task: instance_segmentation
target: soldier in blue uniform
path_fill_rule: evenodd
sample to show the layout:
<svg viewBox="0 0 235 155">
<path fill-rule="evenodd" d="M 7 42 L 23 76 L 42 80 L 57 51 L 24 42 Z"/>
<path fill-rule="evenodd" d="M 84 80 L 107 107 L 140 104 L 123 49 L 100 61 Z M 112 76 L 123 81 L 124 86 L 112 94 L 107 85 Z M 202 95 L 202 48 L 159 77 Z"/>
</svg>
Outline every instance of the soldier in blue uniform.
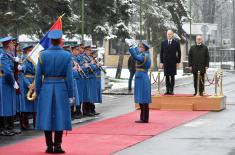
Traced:
<svg viewBox="0 0 235 155">
<path fill-rule="evenodd" d="M 92 112 L 92 108 L 93 104 L 97 101 L 96 80 L 95 75 L 96 70 L 98 69 L 96 65 L 94 65 L 94 62 L 91 57 L 91 46 L 86 46 L 85 49 L 85 51 L 83 55 L 84 66 L 87 68 L 88 79 L 85 80 L 84 94 L 83 97 L 84 102 L 83 103 L 83 114 L 86 116 L 94 116 L 94 114 Z"/>
<path fill-rule="evenodd" d="M 29 90 L 29 89 L 33 89 L 33 83 L 35 75 L 35 66 L 33 61 L 28 57 L 27 56 L 23 62 L 23 65 L 18 67 L 18 69 L 22 71 L 23 75 L 23 83 L 21 91 L 21 96 L 23 97 L 21 103 L 20 107 L 21 115 L 21 128 L 24 129 L 29 129 L 29 122 L 28 118 L 29 114 L 32 114 L 33 116 L 33 124 L 35 128 L 36 116 L 36 101 L 29 101 L 27 98 L 27 94 Z M 32 51 L 33 47 L 32 45 L 28 45 L 23 48 L 23 50 L 25 55 L 28 56 L 28 54 Z"/>
<path fill-rule="evenodd" d="M 71 120 L 70 105 L 69 100 L 73 98 L 73 75 L 72 68 L 71 53 L 64 50 L 59 46 L 61 42 L 60 38 L 62 37 L 62 31 L 58 30 L 51 30 L 48 34 L 48 38 L 50 38 L 52 45 L 46 50 L 42 51 L 39 57 L 39 61 L 37 65 L 36 76 L 36 92 L 38 99 L 36 126 L 36 129 L 44 131 L 45 135 L 47 148 L 45 153 L 66 153 L 61 147 L 62 140 L 63 130 L 71 130 L 72 128 Z M 55 134 L 53 143 L 52 136 L 52 132 L 56 133 Z"/>
<path fill-rule="evenodd" d="M 151 62 L 149 50 L 149 45 L 145 42 L 140 43 L 139 50 L 132 39 L 126 39 L 127 44 L 130 46 L 129 51 L 131 55 L 136 61 L 136 67 L 135 80 L 134 95 L 135 99 L 135 103 L 139 103 L 139 104 L 141 111 L 140 116 L 140 120 L 136 121 L 136 123 L 148 123 L 149 119 L 149 105 L 151 102 L 151 87 L 150 80 L 148 75 L 148 71 L 151 65 Z"/>
<path fill-rule="evenodd" d="M 1 129 L 0 134 L 6 136 L 11 136 L 19 132 L 14 130 L 14 123 L 12 118 L 16 115 L 16 100 L 15 102 L 16 96 L 16 89 L 20 89 L 14 77 L 14 61 L 19 61 L 14 56 L 14 52 L 15 48 L 14 44 L 12 41 L 12 37 L 5 37 L 0 40 L 1 43 L 2 41 L 3 47 L 2 52 L 0 58 L 1 71 L 0 72 L 0 109 L 1 125 Z"/>
<path fill-rule="evenodd" d="M 92 61 L 93 63 L 98 69 L 95 70 L 96 87 L 96 92 L 97 90 L 96 95 L 97 95 L 95 103 L 102 103 L 102 95 L 101 80 L 101 67 L 97 59 L 98 55 L 97 51 L 98 53 L 98 50 L 96 49 L 92 49 L 91 54 Z M 96 112 L 95 108 L 95 104 L 93 103 L 91 107 L 91 113 L 95 115 L 99 115 L 101 113 Z"/>
<path fill-rule="evenodd" d="M 84 78 L 84 76 L 81 70 L 81 68 L 78 61 L 77 57 L 79 54 L 79 45 L 75 45 L 71 47 L 72 51 L 72 57 L 73 69 L 74 85 L 74 90 L 75 98 L 74 103 L 76 103 L 71 106 L 71 110 L 72 118 L 77 119 L 82 117 L 81 106 L 80 100 L 80 96 L 79 92 L 80 86 L 77 81 L 78 81 L 82 78 Z"/>
</svg>

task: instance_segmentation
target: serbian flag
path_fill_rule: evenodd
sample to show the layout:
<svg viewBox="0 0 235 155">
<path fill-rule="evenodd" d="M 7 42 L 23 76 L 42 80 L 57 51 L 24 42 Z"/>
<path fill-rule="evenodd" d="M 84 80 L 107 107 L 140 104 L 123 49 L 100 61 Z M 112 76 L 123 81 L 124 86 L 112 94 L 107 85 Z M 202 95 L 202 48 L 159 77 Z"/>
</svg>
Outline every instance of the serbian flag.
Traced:
<svg viewBox="0 0 235 155">
<path fill-rule="evenodd" d="M 62 20 L 61 20 L 63 16 L 64 15 L 60 16 L 54 24 L 44 36 L 40 41 L 33 49 L 29 54 L 27 58 L 31 59 L 34 62 L 35 66 L 38 62 L 39 53 L 43 50 L 44 50 L 50 47 L 51 43 L 50 42 L 50 38 L 48 38 L 48 33 L 52 30 L 62 30 Z M 61 48 L 63 45 L 61 40 L 61 42 Z M 62 41 L 62 38 L 61 39 Z"/>
</svg>

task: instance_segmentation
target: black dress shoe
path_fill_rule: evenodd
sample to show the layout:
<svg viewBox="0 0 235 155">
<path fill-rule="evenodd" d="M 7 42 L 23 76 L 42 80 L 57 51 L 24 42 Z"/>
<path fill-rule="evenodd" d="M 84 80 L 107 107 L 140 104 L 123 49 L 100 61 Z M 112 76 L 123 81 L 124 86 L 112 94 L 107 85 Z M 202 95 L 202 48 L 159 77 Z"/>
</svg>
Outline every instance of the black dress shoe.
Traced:
<svg viewBox="0 0 235 155">
<path fill-rule="evenodd" d="M 164 95 L 169 95 L 170 93 L 169 92 L 165 92 Z"/>
<path fill-rule="evenodd" d="M 9 131 L 15 134 L 21 134 L 22 131 L 19 129 L 13 129 L 9 130 Z"/>
<path fill-rule="evenodd" d="M 53 148 L 53 146 L 48 146 L 45 152 L 46 153 L 54 153 Z"/>
<path fill-rule="evenodd" d="M 136 123 L 148 123 L 148 121 L 138 120 L 136 121 L 134 122 Z"/>
<path fill-rule="evenodd" d="M 87 113 L 83 115 L 86 116 L 91 117 L 95 116 L 95 115 L 91 113 Z"/>
<path fill-rule="evenodd" d="M 1 136 L 14 136 L 16 134 L 12 132 L 11 132 L 8 130 L 2 130 L 0 133 Z"/>
<path fill-rule="evenodd" d="M 91 113 L 95 115 L 99 115 L 101 114 L 95 111 Z"/>
</svg>

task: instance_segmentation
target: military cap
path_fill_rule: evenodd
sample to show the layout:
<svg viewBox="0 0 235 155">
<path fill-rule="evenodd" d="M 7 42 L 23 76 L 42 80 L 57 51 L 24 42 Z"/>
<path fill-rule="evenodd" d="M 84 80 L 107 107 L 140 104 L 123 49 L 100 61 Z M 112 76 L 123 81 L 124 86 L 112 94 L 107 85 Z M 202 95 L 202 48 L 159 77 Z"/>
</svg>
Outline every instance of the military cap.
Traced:
<svg viewBox="0 0 235 155">
<path fill-rule="evenodd" d="M 85 49 L 90 49 L 91 47 L 92 46 L 89 45 L 85 46 Z"/>
<path fill-rule="evenodd" d="M 60 30 L 51 30 L 48 34 L 48 38 L 53 39 L 60 39 L 62 36 L 62 31 Z"/>
<path fill-rule="evenodd" d="M 141 42 L 147 50 L 151 47 L 150 46 L 147 42 L 148 41 L 143 41 Z"/>
<path fill-rule="evenodd" d="M 2 38 L 1 37 L 0 42 L 4 43 L 5 42 L 12 41 L 13 38 L 9 36 L 7 37 Z"/>
<path fill-rule="evenodd" d="M 33 45 L 27 45 L 23 47 L 22 46 L 22 50 L 26 50 L 30 48 L 33 48 Z"/>
<path fill-rule="evenodd" d="M 76 45 L 71 46 L 72 49 L 80 46 L 80 44 L 76 44 Z"/>
</svg>

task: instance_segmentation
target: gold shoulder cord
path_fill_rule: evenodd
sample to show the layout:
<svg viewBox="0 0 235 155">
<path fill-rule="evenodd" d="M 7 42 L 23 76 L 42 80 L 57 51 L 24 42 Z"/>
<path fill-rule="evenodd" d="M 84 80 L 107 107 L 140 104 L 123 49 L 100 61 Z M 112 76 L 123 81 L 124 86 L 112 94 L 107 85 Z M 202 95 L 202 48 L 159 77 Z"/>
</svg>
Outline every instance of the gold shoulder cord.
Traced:
<svg viewBox="0 0 235 155">
<path fill-rule="evenodd" d="M 144 62 L 140 64 L 136 64 L 136 66 L 144 66 L 144 63 L 145 65 L 147 58 L 145 54 L 144 56 Z"/>
</svg>

